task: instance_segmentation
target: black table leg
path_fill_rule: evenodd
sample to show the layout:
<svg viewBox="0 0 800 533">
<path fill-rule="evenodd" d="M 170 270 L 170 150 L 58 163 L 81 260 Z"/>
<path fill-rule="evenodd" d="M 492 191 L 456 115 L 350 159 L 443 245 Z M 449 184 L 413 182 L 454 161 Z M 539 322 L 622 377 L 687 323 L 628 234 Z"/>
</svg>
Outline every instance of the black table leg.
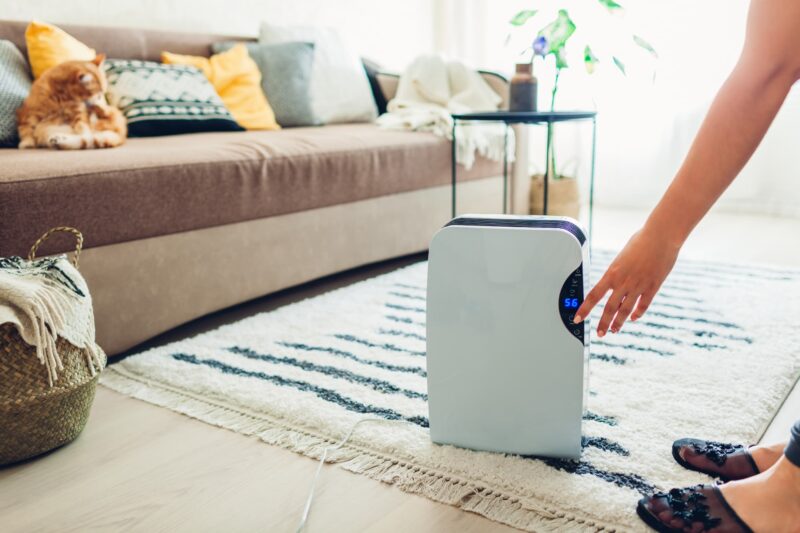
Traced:
<svg viewBox="0 0 800 533">
<path fill-rule="evenodd" d="M 456 218 L 456 174 L 457 170 L 456 153 L 457 146 L 456 139 L 456 126 L 457 120 L 453 119 L 452 130 L 451 157 L 451 189 L 452 218 Z"/>
<path fill-rule="evenodd" d="M 594 190 L 595 170 L 596 148 L 596 117 L 592 117 L 592 146 L 591 159 L 590 180 L 589 203 L 589 219 L 588 223 L 589 239 L 589 250 L 591 255 L 593 228 L 593 202 Z"/>
<path fill-rule="evenodd" d="M 508 134 L 509 124 L 504 122 L 504 128 L 503 161 L 503 214 L 508 214 L 508 160 L 507 156 L 508 150 L 507 146 L 508 140 Z"/>
<path fill-rule="evenodd" d="M 552 144 L 553 124 L 550 120 L 547 124 L 546 158 L 545 163 L 545 169 L 543 183 L 543 215 L 547 215 L 548 209 L 548 185 L 549 179 Z"/>
</svg>

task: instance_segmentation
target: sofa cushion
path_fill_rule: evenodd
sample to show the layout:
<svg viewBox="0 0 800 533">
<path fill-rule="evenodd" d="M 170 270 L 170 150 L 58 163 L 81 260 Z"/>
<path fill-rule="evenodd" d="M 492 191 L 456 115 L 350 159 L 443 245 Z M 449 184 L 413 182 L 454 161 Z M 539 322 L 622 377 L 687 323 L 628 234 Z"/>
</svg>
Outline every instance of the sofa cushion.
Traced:
<svg viewBox="0 0 800 533">
<path fill-rule="evenodd" d="M 372 124 L 352 124 L 312 128 L 228 133 L 203 133 L 167 137 L 130 139 L 121 147 L 107 150 L 67 151 L 0 149 L 0 230 L 0 256 L 26 253 L 31 243 L 50 227 L 60 225 L 75 226 L 85 233 L 87 248 L 261 218 L 431 187 L 450 183 L 450 142 L 429 133 L 383 130 Z M 500 164 L 479 158 L 471 170 L 459 169 L 459 180 L 499 175 Z M 45 249 L 43 253 L 68 250 L 71 244 L 65 241 L 61 247 Z"/>
</svg>

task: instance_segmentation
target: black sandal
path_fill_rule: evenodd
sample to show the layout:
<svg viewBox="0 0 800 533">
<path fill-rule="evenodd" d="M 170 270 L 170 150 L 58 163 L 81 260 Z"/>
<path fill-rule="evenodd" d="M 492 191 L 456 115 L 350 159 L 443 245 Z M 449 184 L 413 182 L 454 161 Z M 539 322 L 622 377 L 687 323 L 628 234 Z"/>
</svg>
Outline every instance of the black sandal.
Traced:
<svg viewBox="0 0 800 533">
<path fill-rule="evenodd" d="M 759 470 L 748 448 L 744 446 L 697 439 L 685 438 L 674 442 L 672 446 L 672 454 L 677 463 L 687 469 L 718 477 L 724 482 L 747 478 L 758 474 Z"/>
<path fill-rule="evenodd" d="M 660 533 L 683 533 L 689 531 L 696 533 L 710 532 L 719 533 L 754 533 L 730 506 L 716 485 L 699 485 L 695 487 L 680 489 L 673 489 L 666 493 L 658 493 L 640 500 L 637 507 L 637 514 L 648 525 Z"/>
</svg>

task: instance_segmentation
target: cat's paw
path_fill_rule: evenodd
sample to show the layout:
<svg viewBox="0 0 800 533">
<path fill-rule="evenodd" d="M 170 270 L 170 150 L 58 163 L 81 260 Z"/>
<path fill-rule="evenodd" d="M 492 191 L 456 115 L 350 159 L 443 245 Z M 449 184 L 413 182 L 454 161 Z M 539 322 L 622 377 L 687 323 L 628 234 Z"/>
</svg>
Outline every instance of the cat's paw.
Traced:
<svg viewBox="0 0 800 533">
<path fill-rule="evenodd" d="M 102 131 L 94 134 L 94 146 L 97 148 L 109 148 L 118 146 L 122 144 L 123 140 L 120 135 L 112 131 Z"/>
<path fill-rule="evenodd" d="M 36 147 L 36 144 L 33 138 L 29 137 L 25 137 L 27 138 L 22 138 L 18 146 L 19 149 L 31 149 Z"/>
<path fill-rule="evenodd" d="M 52 148 L 71 150 L 85 148 L 86 144 L 85 140 L 81 136 L 58 133 L 49 136 L 47 140 L 48 145 Z"/>
</svg>

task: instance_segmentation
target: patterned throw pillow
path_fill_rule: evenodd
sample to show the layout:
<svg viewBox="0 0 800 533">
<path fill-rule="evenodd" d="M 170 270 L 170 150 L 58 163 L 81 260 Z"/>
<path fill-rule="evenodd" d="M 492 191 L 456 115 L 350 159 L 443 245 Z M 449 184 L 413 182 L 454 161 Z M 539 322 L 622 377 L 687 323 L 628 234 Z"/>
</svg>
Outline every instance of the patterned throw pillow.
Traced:
<svg viewBox="0 0 800 533">
<path fill-rule="evenodd" d="M 5 40 L 0 40 L 0 146 L 16 146 L 19 141 L 18 137 L 16 112 L 30 92 L 31 84 L 31 78 L 25 58 L 16 46 L 12 42 Z"/>
<path fill-rule="evenodd" d="M 215 131 L 244 131 L 234 119 L 202 72 L 195 67 L 183 65 L 167 65 L 154 62 L 134 60 L 107 60 L 105 66 L 108 82 L 108 95 L 110 103 L 120 108 L 126 117 L 130 136 L 152 136 Z"/>
</svg>

